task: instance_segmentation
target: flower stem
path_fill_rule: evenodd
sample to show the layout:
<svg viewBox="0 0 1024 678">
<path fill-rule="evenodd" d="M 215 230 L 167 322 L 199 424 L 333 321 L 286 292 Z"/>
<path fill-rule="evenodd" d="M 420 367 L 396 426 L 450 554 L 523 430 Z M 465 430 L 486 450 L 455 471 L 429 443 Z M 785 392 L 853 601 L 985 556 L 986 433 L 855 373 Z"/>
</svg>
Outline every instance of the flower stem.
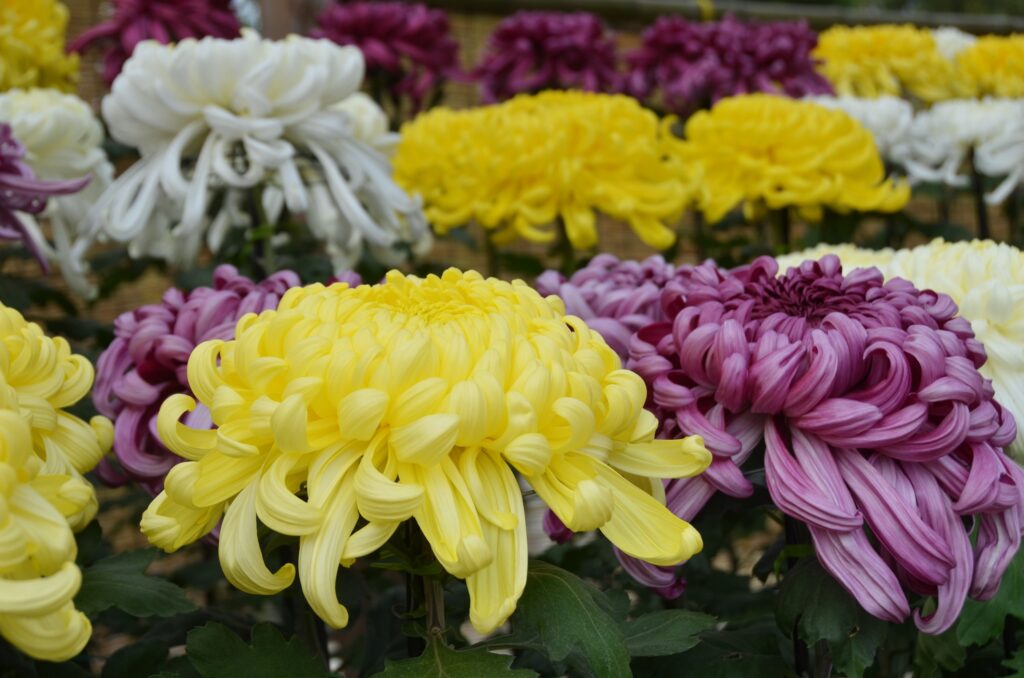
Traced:
<svg viewBox="0 0 1024 678">
<path fill-rule="evenodd" d="M 978 172 L 975 161 L 974 151 L 972 149 L 969 159 L 972 191 L 975 205 L 978 234 L 979 239 L 989 239 L 989 223 L 988 219 L 987 206 L 984 200 L 984 185 L 982 175 Z"/>
<path fill-rule="evenodd" d="M 790 242 L 791 244 L 790 232 L 791 228 L 789 208 L 782 208 L 775 211 L 775 219 L 777 226 L 778 240 L 784 254 L 791 251 Z"/>
<path fill-rule="evenodd" d="M 296 583 L 287 592 L 286 612 L 291 619 L 293 634 L 306 648 L 325 668 L 329 668 L 329 653 L 327 649 L 327 634 L 325 624 L 312 609 L 306 599 L 300 586 Z M 298 549 L 297 545 L 291 548 L 296 562 L 298 557 Z"/>
<path fill-rule="evenodd" d="M 797 676 L 810 675 L 811 666 L 809 649 L 805 641 L 800 637 L 799 626 L 799 618 L 797 618 L 792 629 L 793 650 L 794 658 L 794 668 Z M 801 522 L 787 515 L 784 519 L 784 528 L 786 546 L 805 544 L 809 541 L 809 534 L 806 526 Z M 791 571 L 795 566 L 798 559 L 790 556 L 787 560 L 787 571 Z"/>
<path fill-rule="evenodd" d="M 704 261 L 704 227 L 705 225 L 703 213 L 698 209 L 693 210 L 694 238 L 694 243 L 696 254 L 698 261 Z"/>
<path fill-rule="evenodd" d="M 491 230 L 484 228 L 484 247 L 485 251 L 487 275 L 490 277 L 498 277 L 500 274 L 500 265 L 497 249 Z"/>
<path fill-rule="evenodd" d="M 568 234 L 562 217 L 556 217 L 555 224 L 557 235 L 555 251 L 559 254 L 561 260 L 560 269 L 563 274 L 568 276 L 575 272 L 576 266 L 575 252 Z"/>
</svg>

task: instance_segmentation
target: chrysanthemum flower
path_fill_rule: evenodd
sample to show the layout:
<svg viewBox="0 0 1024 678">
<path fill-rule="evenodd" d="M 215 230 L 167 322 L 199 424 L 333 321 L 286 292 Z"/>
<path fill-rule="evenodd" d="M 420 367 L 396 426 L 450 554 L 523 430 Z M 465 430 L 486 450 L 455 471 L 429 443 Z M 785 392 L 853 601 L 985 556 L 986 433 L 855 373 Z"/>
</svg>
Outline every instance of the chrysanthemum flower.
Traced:
<svg viewBox="0 0 1024 678">
<path fill-rule="evenodd" d="M 258 189 L 269 224 L 277 223 L 284 206 L 293 214 L 317 213 L 310 217 L 310 232 L 325 241 L 338 270 L 347 270 L 359 259 L 365 244 L 384 255 L 418 253 L 430 245 L 429 232 L 419 205 L 392 182 L 389 160 L 370 144 L 356 138 L 351 113 L 342 107 L 346 99 L 357 93 L 363 74 L 363 59 L 357 48 L 293 36 L 283 41 L 267 41 L 250 32 L 236 40 L 185 40 L 173 45 L 140 43 L 103 103 L 103 113 L 114 139 L 139 149 L 142 159 L 117 179 L 96 206 L 90 236 L 101 234 L 129 244 L 130 254 L 163 257 L 183 265 L 192 262 L 204 242 L 216 252 L 229 229 L 239 224 L 231 216 Z M 208 214 L 218 195 L 223 197 L 221 214 Z M 84 238 L 75 250 L 82 253 L 91 239 Z"/>
<path fill-rule="evenodd" d="M 969 33 L 967 33 L 955 27 L 942 27 L 935 29 L 931 29 L 930 32 L 935 42 L 935 45 L 940 54 L 946 59 L 954 62 L 959 54 L 974 45 L 977 41 L 977 37 Z"/>
<path fill-rule="evenodd" d="M 914 118 L 914 110 L 910 103 L 901 98 L 890 96 L 882 96 L 875 98 L 862 98 L 846 96 L 832 97 L 826 95 L 807 99 L 825 107 L 841 110 L 851 116 L 871 132 L 878 150 L 883 159 L 895 168 L 903 169 L 912 152 L 910 136 Z"/>
<path fill-rule="evenodd" d="M 642 560 L 667 565 L 683 561 L 702 548 L 698 533 L 663 507 L 661 477 L 689 477 L 703 470 L 710 458 L 699 438 L 654 441 L 655 418 L 642 407 L 647 394 L 640 377 L 622 369 L 617 355 L 577 317 L 564 316 L 561 301 L 543 297 L 520 281 L 510 283 L 450 269 L 441 277 L 414 278 L 392 271 L 383 285 L 313 285 L 288 291 L 276 310 L 242 318 L 233 341 L 208 341 L 192 351 L 187 378 L 199 402 L 208 407 L 217 430 L 194 430 L 178 421 L 198 404 L 185 394 L 166 399 L 158 419 L 159 435 L 171 450 L 191 460 L 173 468 L 163 490 L 143 515 L 142 530 L 154 544 L 172 551 L 207 534 L 223 514 L 219 547 L 221 565 L 229 581 L 251 593 L 273 594 L 292 584 L 296 572 L 291 563 L 272 573 L 263 562 L 257 537 L 258 522 L 281 534 L 299 536 L 298 574 L 306 599 L 320 617 L 335 628 L 347 624 L 347 612 L 335 597 L 338 568 L 381 547 L 405 520 L 415 519 L 443 568 L 469 585 L 471 622 L 481 632 L 489 632 L 509 618 L 525 585 L 527 557 L 523 502 L 516 474 L 520 474 L 568 526 L 575 530 L 599 529 L 622 550 Z"/>
<path fill-rule="evenodd" d="M 808 218 L 817 218 L 824 206 L 840 211 L 897 211 L 908 202 L 909 186 L 886 178 L 884 165 L 870 132 L 848 114 L 815 103 L 762 94 L 725 98 L 708 111 L 700 111 L 687 121 L 683 140 L 666 136 L 668 152 L 697 173 L 695 190 L 698 205 L 710 222 L 716 222 L 741 203 L 748 214 L 767 209 L 797 208 Z"/>
<path fill-rule="evenodd" d="M 644 100 L 654 98 L 668 111 L 681 115 L 709 105 L 724 97 L 757 92 L 776 93 L 794 97 L 832 93 L 832 87 L 815 69 L 815 61 L 809 56 L 817 41 L 817 35 L 803 22 L 752 23 L 739 21 L 729 16 L 718 22 L 693 22 L 678 16 L 661 16 L 644 32 L 641 46 L 628 55 L 629 73 L 626 79 L 626 87 L 630 94 Z"/>
<path fill-rule="evenodd" d="M 472 221 L 493 232 L 499 243 L 520 237 L 540 243 L 555 239 L 554 221 L 561 218 L 573 247 L 584 250 L 597 244 L 596 211 L 628 223 L 645 243 L 661 251 L 675 242 L 675 232 L 667 225 L 679 217 L 688 200 L 688 192 L 673 164 L 664 156 L 658 118 L 627 96 L 552 91 L 536 95 L 521 95 L 506 103 L 467 110 L 433 109 L 404 126 L 394 163 L 397 182 L 423 196 L 430 221 L 441 234 Z"/>
<path fill-rule="evenodd" d="M 37 178 L 31 167 L 27 164 L 25 147 L 14 137 L 10 125 L 0 121 L 0 241 L 8 240 L 21 241 L 37 260 L 44 271 L 48 271 L 52 249 L 32 215 L 41 214 L 46 208 L 48 199 L 55 196 L 69 195 L 79 191 L 91 180 L 88 176 L 57 181 L 44 181 Z"/>
<path fill-rule="evenodd" d="M 258 284 L 241 275 L 231 265 L 221 265 L 214 272 L 212 287 L 202 287 L 186 292 L 173 288 L 166 292 L 161 303 L 148 305 L 122 314 L 114 322 L 115 339 L 99 358 L 93 400 L 97 410 L 114 421 L 114 451 L 123 474 L 109 463 L 100 464 L 99 471 L 105 482 L 118 485 L 129 479 L 138 483 L 153 495 L 159 494 L 168 470 L 183 459 L 169 452 L 157 435 L 156 417 L 163 399 L 176 394 L 192 395 L 186 372 L 188 358 L 198 344 L 213 339 L 228 340 L 233 338 L 237 321 L 245 315 L 275 308 L 286 290 L 300 284 L 299 276 L 289 271 L 278 272 Z M 210 412 L 205 406 L 200 406 L 185 419 L 189 426 L 200 429 L 210 427 Z"/>
<path fill-rule="evenodd" d="M 961 315 L 970 322 L 975 336 L 984 345 L 988 359 L 980 368 L 981 375 L 992 381 L 996 399 L 1013 414 L 1018 424 L 1018 435 L 1008 451 L 1017 459 L 1024 460 L 1024 253 L 1011 245 L 978 240 L 968 242 L 948 243 L 939 238 L 928 244 L 909 249 L 875 251 L 849 245 L 825 246 L 779 258 L 781 267 L 797 264 L 805 259 L 818 258 L 830 253 L 838 255 L 847 274 L 858 267 L 877 267 L 886 278 L 900 277 L 911 281 L 918 287 L 949 295 L 958 304 Z"/>
<path fill-rule="evenodd" d="M 25 146 L 25 162 L 39 179 L 57 181 L 77 180 L 82 177 L 90 177 L 88 185 L 76 193 L 51 196 L 42 215 L 48 221 L 54 238 L 55 249 L 47 248 L 47 256 L 58 260 L 63 274 L 69 285 L 82 296 L 89 296 L 92 292 L 80 263 L 71 256 L 71 246 L 75 239 L 79 225 L 83 223 L 89 209 L 113 180 L 113 169 L 103 149 L 104 131 L 89 105 L 77 96 L 50 89 L 15 90 L 0 93 L 0 122 L 10 124 L 14 137 Z M 20 216 L 22 223 L 34 219 L 31 215 L 23 212 Z M 28 230 L 32 232 L 40 232 L 33 221 Z"/>
<path fill-rule="evenodd" d="M 15 88 L 43 87 L 72 91 L 78 78 L 78 55 L 66 55 L 64 49 L 65 36 L 69 17 L 67 8 L 56 0 L 5 0 L 0 6 L 0 91 Z"/>
<path fill-rule="evenodd" d="M 611 254 L 600 254 L 568 278 L 558 271 L 549 270 L 537 277 L 534 286 L 542 295 L 557 295 L 562 299 L 568 314 L 579 317 L 593 330 L 597 331 L 624 361 L 628 357 L 629 339 L 634 332 L 644 326 L 663 319 L 660 302 L 661 290 L 675 272 L 675 267 L 658 254 L 641 261 L 621 261 Z"/>
<path fill-rule="evenodd" d="M 663 435 L 701 434 L 715 458 L 703 477 L 673 481 L 666 490 L 670 509 L 689 519 L 718 491 L 740 498 L 754 490 L 741 468 L 763 440 L 765 481 L 772 499 L 783 513 L 808 524 L 818 560 L 871 615 L 897 623 L 911 613 L 905 590 L 935 599 L 935 605 L 913 611 L 916 623 L 924 633 L 942 633 L 955 621 L 967 596 L 985 600 L 996 593 L 1003 572 L 1020 545 L 1024 502 L 1024 473 L 1001 450 L 1015 438 L 1014 418 L 993 399 L 992 384 L 977 371 L 986 361 L 985 351 L 949 296 L 919 289 L 899 278 L 884 283 L 879 270 L 861 269 L 843 277 L 838 257 L 827 256 L 779 274 L 775 260 L 765 257 L 729 273 L 710 264 L 680 269 L 662 296 L 667 320 L 641 329 L 632 340 L 629 365 L 648 382 Z"/>
<path fill-rule="evenodd" d="M 398 101 L 408 96 L 413 114 L 420 109 L 429 95 L 437 91 L 447 78 L 459 73 L 458 44 L 450 33 L 448 15 L 442 10 L 429 8 L 422 4 L 407 4 L 403 2 L 353 2 L 330 4 L 318 17 L 312 36 L 331 40 L 339 45 L 353 45 L 359 47 L 366 61 L 367 79 L 386 82 L 394 99 Z"/>
<path fill-rule="evenodd" d="M 979 39 L 970 47 L 961 51 L 956 58 L 958 73 L 965 81 L 972 96 L 991 96 L 1013 98 L 1024 96 L 1024 35 L 1015 34 L 1008 36 L 985 36 Z"/>
<path fill-rule="evenodd" d="M 0 504 L 3 508 L 0 524 L 0 636 L 34 658 L 61 662 L 78 654 L 88 641 L 92 629 L 86 616 L 74 608 L 73 599 L 81 583 L 81 573 L 75 564 L 76 544 L 72 531 L 85 526 L 95 514 L 97 506 L 93 487 L 80 475 L 92 468 L 110 447 L 112 432 L 110 422 L 100 416 L 87 423 L 63 410 L 77 402 L 91 389 L 93 368 L 83 356 L 72 355 L 65 339 L 46 337 L 38 325 L 27 322 L 18 312 L 0 304 Z"/>
<path fill-rule="evenodd" d="M 908 94 L 926 102 L 935 102 L 964 94 L 963 83 L 957 78 L 954 64 L 940 52 L 934 36 L 930 31 L 909 25 L 879 25 L 875 26 L 833 26 L 819 35 L 818 45 L 812 55 L 821 62 L 818 70 L 832 83 L 838 94 L 870 98 L 886 95 L 899 96 Z"/>
<path fill-rule="evenodd" d="M 611 93 L 620 91 L 622 78 L 618 71 L 618 56 L 614 36 L 596 15 L 586 12 L 567 13 L 540 11 L 521 11 L 501 20 L 489 37 L 486 48 L 474 73 L 480 84 L 482 98 L 485 103 L 504 101 L 520 94 L 536 93 L 548 89 L 564 89 Z"/>
</svg>

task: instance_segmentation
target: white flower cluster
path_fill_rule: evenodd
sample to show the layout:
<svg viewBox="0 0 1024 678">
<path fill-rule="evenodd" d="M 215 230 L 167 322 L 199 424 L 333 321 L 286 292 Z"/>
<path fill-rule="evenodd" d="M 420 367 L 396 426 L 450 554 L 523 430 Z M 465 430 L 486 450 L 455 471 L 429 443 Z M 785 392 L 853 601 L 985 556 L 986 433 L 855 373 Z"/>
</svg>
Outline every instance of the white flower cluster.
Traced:
<svg viewBox="0 0 1024 678">
<path fill-rule="evenodd" d="M 372 101 L 358 93 L 365 67 L 359 49 L 293 36 L 281 41 L 264 40 L 248 30 L 240 39 L 189 39 L 170 46 L 147 41 L 137 48 L 101 105 L 112 138 L 139 149 L 141 159 L 114 182 L 91 211 L 89 228 L 75 247 L 82 254 L 98 236 L 128 243 L 131 256 L 159 256 L 182 266 L 193 262 L 204 244 L 216 253 L 232 227 L 249 227 L 248 208 L 257 197 L 268 222 L 276 225 L 285 207 L 294 215 L 304 215 L 311 233 L 323 240 L 337 270 L 347 270 L 359 260 L 365 246 L 382 262 L 392 266 L 429 248 L 432 239 L 420 205 L 393 182 L 387 153 L 394 144 L 383 113 Z"/>
<path fill-rule="evenodd" d="M 891 96 L 883 96 L 871 99 L 848 96 L 815 96 L 808 99 L 829 108 L 841 110 L 855 119 L 871 132 L 879 152 L 885 161 L 897 167 L 902 167 L 911 156 L 910 131 L 914 121 L 914 112 L 911 104 L 902 98 Z"/>
</svg>

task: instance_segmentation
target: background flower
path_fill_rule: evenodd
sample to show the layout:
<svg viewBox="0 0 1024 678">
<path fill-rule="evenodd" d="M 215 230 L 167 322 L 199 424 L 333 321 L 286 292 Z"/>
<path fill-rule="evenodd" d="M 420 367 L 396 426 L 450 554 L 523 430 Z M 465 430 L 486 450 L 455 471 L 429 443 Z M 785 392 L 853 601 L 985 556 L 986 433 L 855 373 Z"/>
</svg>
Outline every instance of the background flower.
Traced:
<svg viewBox="0 0 1024 678">
<path fill-rule="evenodd" d="M 765 257 L 729 273 L 711 264 L 682 268 L 666 287 L 663 299 L 667 320 L 641 329 L 631 342 L 629 363 L 649 384 L 663 435 L 700 434 L 715 457 L 702 477 L 673 481 L 666 490 L 669 506 L 680 516 L 691 519 L 717 490 L 735 497 L 750 496 L 754 488 L 741 469 L 759 442 L 764 441 L 764 475 L 769 494 L 782 513 L 808 524 L 818 560 L 871 615 L 897 624 L 912 613 L 904 589 L 937 600 L 931 612 L 913 611 L 920 631 L 941 634 L 956 621 L 967 595 L 984 600 L 996 594 L 1002 574 L 1020 545 L 1024 502 L 1024 473 L 1001 451 L 1015 436 L 1014 418 L 993 400 L 992 386 L 977 370 L 985 363 L 985 351 L 950 297 L 918 288 L 898 277 L 884 284 L 879 271 L 864 268 L 842 276 L 838 257 L 828 256 L 779 273 L 775 260 Z"/>
<path fill-rule="evenodd" d="M 885 169 L 870 132 L 848 114 L 813 103 L 769 95 L 757 94 L 723 99 L 709 111 L 700 111 L 687 121 L 683 140 L 667 137 L 668 151 L 696 173 L 695 191 L 698 205 L 710 222 L 717 222 L 742 202 L 748 216 L 765 207 L 769 209 L 798 208 L 807 218 L 819 218 L 823 207 L 844 211 L 898 211 L 909 200 L 909 189 L 904 183 L 885 178 Z"/>
<path fill-rule="evenodd" d="M 935 43 L 937 49 L 944 58 L 950 61 L 955 61 L 957 56 L 962 52 L 975 44 L 977 39 L 974 35 L 965 32 L 955 27 L 941 27 L 930 31 Z"/>
<path fill-rule="evenodd" d="M 957 55 L 956 62 L 958 73 L 966 82 L 972 96 L 1024 97 L 1024 35 L 1016 35 L 1006 36 L 985 36 L 978 39 L 973 45 L 963 50 Z"/>
<path fill-rule="evenodd" d="M 627 222 L 646 244 L 662 250 L 674 243 L 675 233 L 668 225 L 681 214 L 689 195 L 669 161 L 663 156 L 658 118 L 629 97 L 575 92 L 551 92 L 534 95 L 523 95 L 503 104 L 467 110 L 434 109 L 404 126 L 395 161 L 395 177 L 400 184 L 423 197 L 428 217 L 440 234 L 473 221 L 492 232 L 499 243 L 521 238 L 544 243 L 555 239 L 554 221 L 561 218 L 571 245 L 579 250 L 597 245 L 596 211 Z"/>
<path fill-rule="evenodd" d="M 487 45 L 474 74 L 480 85 L 484 103 L 503 101 L 521 93 L 535 93 L 547 89 L 570 89 L 609 93 L 618 92 L 621 87 L 621 76 L 618 72 L 618 55 L 614 38 L 602 21 L 595 15 L 587 12 L 568 13 L 535 11 L 520 11 L 502 20 L 488 38 Z"/>
<path fill-rule="evenodd" d="M 273 573 L 266 567 L 257 542 L 257 519 L 277 533 L 300 536 L 297 565 L 303 593 L 317 614 L 334 628 L 347 625 L 348 613 L 336 598 L 338 566 L 379 549 L 403 522 L 413 517 L 445 571 L 468 582 L 471 621 L 480 633 L 490 633 L 511 615 L 526 582 L 527 550 L 523 500 L 513 467 L 574 531 L 597 529 L 634 557 L 662 564 L 678 563 L 701 549 L 700 535 L 663 508 L 659 478 L 699 474 L 710 458 L 699 439 L 653 441 L 655 418 L 642 409 L 646 393 L 640 378 L 622 369 L 615 353 L 579 319 L 565 316 L 557 298 L 543 298 L 520 281 L 510 283 L 450 269 L 443 276 L 420 279 L 390 271 L 384 284 L 357 287 L 313 285 L 288 291 L 276 310 L 243 320 L 233 341 L 203 343 L 188 360 L 189 383 L 218 426 L 216 431 L 190 429 L 178 420 L 197 406 L 187 395 L 171 396 L 162 405 L 157 424 L 163 441 L 189 460 L 170 471 L 165 488 L 145 512 L 141 528 L 154 544 L 171 551 L 204 535 L 224 513 L 219 545 L 220 562 L 230 582 L 251 593 L 272 594 L 292 584 L 296 569 L 290 562 Z"/>
<path fill-rule="evenodd" d="M 367 77 L 372 87 L 388 90 L 395 101 L 408 97 L 411 103 L 411 113 L 415 114 L 430 97 L 441 95 L 440 88 L 446 79 L 459 73 L 458 44 L 450 33 L 448 15 L 442 10 L 429 8 L 422 4 L 407 4 L 403 2 L 337 2 L 328 6 L 318 17 L 312 36 L 331 40 L 341 45 L 353 45 L 359 47 L 365 57 Z"/>
<path fill-rule="evenodd" d="M 103 77 L 109 87 L 139 43 L 146 40 L 154 40 L 163 44 L 175 42 L 188 38 L 211 36 L 231 39 L 240 35 L 240 24 L 232 9 L 230 0 L 112 0 L 114 12 L 111 18 L 81 33 L 68 44 L 68 52 L 81 52 L 98 43 L 108 43 L 103 60 Z"/>
<path fill-rule="evenodd" d="M 910 103 L 901 98 L 890 96 L 883 96 L 872 98 L 818 96 L 809 98 L 810 101 L 829 108 L 841 110 L 851 116 L 872 133 L 879 154 L 893 168 L 903 169 L 912 152 L 911 131 L 914 120 L 914 110 Z"/>
<path fill-rule="evenodd" d="M 78 55 L 65 55 L 64 42 L 69 17 L 67 8 L 56 0 L 5 0 L 0 6 L 0 91 L 15 88 L 50 87 L 68 91 L 73 90 L 78 77 Z"/>
<path fill-rule="evenodd" d="M 832 94 L 832 87 L 816 70 L 810 54 L 817 42 L 817 35 L 803 22 L 756 23 L 739 21 L 730 16 L 718 22 L 693 22 L 678 16 L 662 16 L 644 31 L 641 46 L 628 54 L 629 71 L 625 87 L 634 96 L 645 100 L 660 93 L 658 100 L 667 111 L 686 116 L 695 109 L 706 107 L 724 97 L 755 92 L 766 92 L 798 97 L 813 94 Z"/>
</svg>

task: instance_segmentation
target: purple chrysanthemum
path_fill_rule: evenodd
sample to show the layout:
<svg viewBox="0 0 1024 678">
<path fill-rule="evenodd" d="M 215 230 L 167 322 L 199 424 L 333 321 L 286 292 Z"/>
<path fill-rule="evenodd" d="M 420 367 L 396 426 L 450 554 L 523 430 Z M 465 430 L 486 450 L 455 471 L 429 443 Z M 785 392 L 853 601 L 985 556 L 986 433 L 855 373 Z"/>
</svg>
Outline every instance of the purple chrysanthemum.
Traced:
<svg viewBox="0 0 1024 678">
<path fill-rule="evenodd" d="M 685 115 L 729 96 L 758 92 L 782 94 L 794 97 L 833 93 L 827 80 L 817 73 L 811 53 L 817 43 L 817 35 L 803 22 L 743 23 L 729 16 L 716 23 L 696 23 L 677 16 L 663 16 L 644 31 L 641 46 L 627 56 L 629 71 L 626 81 L 627 91 L 638 99 L 647 100 L 659 93 L 661 104 L 670 112 Z"/>
<path fill-rule="evenodd" d="M 114 451 L 123 473 L 105 460 L 98 468 L 99 475 L 107 484 L 117 485 L 131 479 L 155 496 L 162 489 L 164 477 L 173 466 L 182 460 L 167 449 L 157 437 L 156 418 L 160 405 L 168 395 L 182 393 L 191 394 L 187 379 L 187 361 L 194 347 L 205 340 L 233 338 L 237 321 L 245 314 L 276 308 L 281 297 L 289 288 L 300 284 L 299 276 L 289 271 L 278 272 L 258 284 L 239 274 L 232 265 L 221 265 L 214 271 L 213 287 L 201 287 L 187 293 L 174 288 L 166 291 L 161 304 L 147 305 L 121 315 L 115 320 L 115 339 L 99 359 L 93 398 L 96 409 L 114 421 L 115 430 Z M 183 420 L 193 429 L 212 426 L 209 411 L 200 405 Z M 359 284 L 358 276 L 353 275 L 344 281 Z"/>
<path fill-rule="evenodd" d="M 47 252 L 49 247 L 34 221 L 23 219 L 18 213 L 39 214 L 46 208 L 48 197 L 76 193 L 89 183 L 91 177 L 57 181 L 45 181 L 37 179 L 33 171 L 25 161 L 26 149 L 13 135 L 10 125 L 0 123 L 0 241 L 22 241 L 40 264 L 44 271 L 49 271 Z"/>
<path fill-rule="evenodd" d="M 977 372 L 987 356 L 949 296 L 918 290 L 901 278 L 884 283 L 877 269 L 859 269 L 843 277 L 838 257 L 828 256 L 778 275 L 777 262 L 766 257 L 728 273 L 712 264 L 681 267 L 662 293 L 665 321 L 644 327 L 631 338 L 629 366 L 649 383 L 651 403 L 662 424 L 661 435 L 701 434 L 715 459 L 702 477 L 668 482 L 667 503 L 678 516 L 692 519 L 717 490 L 738 498 L 754 491 L 741 468 L 763 439 L 765 483 L 774 502 L 787 515 L 807 523 L 819 561 L 873 616 L 899 623 L 911 613 L 905 589 L 937 600 L 933 613 L 913 612 L 920 630 L 940 634 L 955 621 L 967 596 L 985 600 L 996 593 L 1002 575 L 1020 544 L 1024 509 L 1024 474 L 1001 450 L 1016 434 L 1012 417 L 993 399 L 992 385 Z M 673 574 L 630 561 L 627 569 L 652 586 L 666 586 Z"/>
<path fill-rule="evenodd" d="M 396 100 L 408 96 L 414 113 L 421 108 L 425 99 L 449 78 L 459 75 L 458 44 L 451 35 L 448 15 L 442 10 L 429 8 L 422 4 L 407 4 L 403 2 L 353 2 L 332 4 L 321 13 L 311 33 L 312 37 L 325 38 L 342 45 L 356 45 L 364 54 L 368 81 L 384 80 Z"/>
<path fill-rule="evenodd" d="M 146 40 L 155 40 L 165 45 L 188 38 L 201 38 L 207 36 L 230 39 L 240 36 L 240 24 L 230 6 L 230 0 L 113 0 L 114 12 L 110 19 L 88 29 L 67 44 L 67 52 L 81 52 L 98 42 L 111 42 L 104 56 L 103 80 L 110 86 L 138 44 Z"/>
<path fill-rule="evenodd" d="M 503 101 L 521 93 L 533 93 L 548 89 L 573 89 L 596 92 L 612 93 L 621 90 L 621 76 L 618 70 L 618 54 L 614 38 L 602 21 L 593 14 L 585 12 L 566 13 L 537 11 L 521 11 L 501 21 L 490 35 L 485 52 L 474 74 L 480 84 L 482 99 L 487 103 Z"/>
<path fill-rule="evenodd" d="M 621 261 L 611 254 L 600 254 L 592 259 L 587 266 L 577 271 L 568 279 L 558 271 L 549 270 L 537 277 L 534 287 L 543 295 L 559 295 L 565 304 L 567 313 L 582 318 L 593 329 L 601 333 L 609 345 L 625 360 L 628 356 L 628 345 L 631 335 L 641 327 L 663 319 L 660 303 L 661 290 L 675 272 L 675 267 L 659 255 L 653 255 L 641 262 Z"/>
</svg>

